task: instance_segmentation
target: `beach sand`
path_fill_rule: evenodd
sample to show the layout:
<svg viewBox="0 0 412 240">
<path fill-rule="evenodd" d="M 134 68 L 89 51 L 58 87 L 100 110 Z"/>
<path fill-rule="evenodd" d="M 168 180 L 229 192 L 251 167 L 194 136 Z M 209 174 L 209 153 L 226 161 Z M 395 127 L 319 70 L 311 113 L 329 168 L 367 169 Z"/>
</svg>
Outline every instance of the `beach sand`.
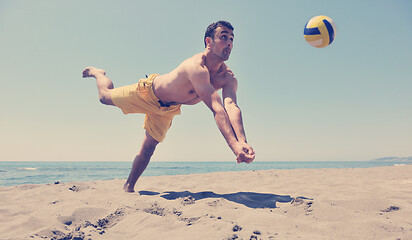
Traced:
<svg viewBox="0 0 412 240">
<path fill-rule="evenodd" d="M 144 240 L 171 239 L 318 239 L 403 239 L 412 239 L 412 165 L 355 169 L 316 169 L 270 170 L 214 173 L 172 176 L 142 177 L 136 185 L 136 193 L 125 193 L 122 189 L 124 180 L 77 182 L 37 185 L 24 185 L 9 187 L 0 187 L 0 239 L 140 239 Z"/>
</svg>

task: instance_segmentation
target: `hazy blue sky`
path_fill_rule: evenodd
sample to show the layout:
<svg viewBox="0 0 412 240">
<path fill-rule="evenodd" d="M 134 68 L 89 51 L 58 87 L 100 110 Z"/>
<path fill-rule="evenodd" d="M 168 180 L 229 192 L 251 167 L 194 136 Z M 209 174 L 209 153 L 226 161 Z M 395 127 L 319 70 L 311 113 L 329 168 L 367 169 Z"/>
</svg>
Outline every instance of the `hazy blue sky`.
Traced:
<svg viewBox="0 0 412 240">
<path fill-rule="evenodd" d="M 234 49 L 227 63 L 239 80 L 238 103 L 242 109 L 248 142 L 256 149 L 256 161 L 354 161 L 391 156 L 412 156 L 412 1 L 405 0 L 291 1 L 192 1 L 79 1 L 11 1 L 0 0 L 0 112 L 0 161 L 17 160 L 131 161 L 140 147 L 143 136 L 143 114 L 124 115 L 118 108 L 100 105 L 94 79 L 81 79 L 82 69 L 88 66 L 103 67 L 116 86 L 133 84 L 146 74 L 156 73 L 163 74 L 173 70 L 182 60 L 204 50 L 203 37 L 206 28 L 212 21 L 229 20 L 235 28 Z M 204 103 L 193 106 L 183 106 L 181 115 L 176 117 L 164 142 L 158 146 L 152 161 L 236 161 L 217 128 L 211 113 Z M 312 48 L 303 38 L 303 29 L 307 21 L 315 15 L 326 15 L 334 19 L 337 27 L 337 35 L 333 44 L 323 49 Z"/>
</svg>

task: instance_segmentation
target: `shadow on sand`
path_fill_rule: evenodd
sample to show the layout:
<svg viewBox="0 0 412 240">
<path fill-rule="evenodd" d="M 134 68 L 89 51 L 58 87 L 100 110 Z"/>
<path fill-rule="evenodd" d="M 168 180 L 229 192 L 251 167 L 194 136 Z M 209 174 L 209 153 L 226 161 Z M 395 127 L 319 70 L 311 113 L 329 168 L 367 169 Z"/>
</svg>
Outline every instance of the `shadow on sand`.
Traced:
<svg viewBox="0 0 412 240">
<path fill-rule="evenodd" d="M 188 191 L 184 191 L 180 192 L 169 191 L 162 193 L 155 192 L 149 191 L 139 191 L 140 195 L 146 195 L 150 196 L 162 194 L 159 196 L 168 200 L 174 200 L 179 198 L 192 197 L 195 201 L 208 198 L 223 198 L 230 201 L 244 205 L 250 208 L 276 208 L 276 202 L 285 203 L 292 202 L 293 198 L 288 195 L 280 195 L 264 193 L 245 192 L 241 192 L 226 194 L 217 194 L 213 192 L 209 191 L 200 192 L 194 193 Z M 304 198 L 303 196 L 299 198 Z"/>
</svg>

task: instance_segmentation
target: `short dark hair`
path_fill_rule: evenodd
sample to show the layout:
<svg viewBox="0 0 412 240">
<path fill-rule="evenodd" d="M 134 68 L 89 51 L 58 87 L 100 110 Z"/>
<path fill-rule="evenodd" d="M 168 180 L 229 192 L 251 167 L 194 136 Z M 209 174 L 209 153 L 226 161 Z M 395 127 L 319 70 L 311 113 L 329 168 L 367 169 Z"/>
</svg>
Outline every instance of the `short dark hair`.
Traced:
<svg viewBox="0 0 412 240">
<path fill-rule="evenodd" d="M 212 37 L 210 38 L 214 39 L 215 31 L 219 26 L 223 26 L 228 28 L 229 29 L 233 31 L 234 29 L 230 22 L 220 20 L 222 21 L 217 21 L 219 22 L 212 23 L 207 27 L 204 38 L 205 47 L 207 46 L 206 42 L 206 38 L 208 37 Z"/>
</svg>

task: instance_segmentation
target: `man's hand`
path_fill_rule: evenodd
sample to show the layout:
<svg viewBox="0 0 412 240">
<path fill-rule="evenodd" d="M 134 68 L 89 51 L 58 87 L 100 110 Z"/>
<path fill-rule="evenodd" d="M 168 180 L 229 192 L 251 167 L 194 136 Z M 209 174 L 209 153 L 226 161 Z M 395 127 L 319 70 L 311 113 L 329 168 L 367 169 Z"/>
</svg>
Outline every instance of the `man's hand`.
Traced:
<svg viewBox="0 0 412 240">
<path fill-rule="evenodd" d="M 235 149 L 235 153 L 237 157 L 237 162 L 239 163 L 243 162 L 247 163 L 251 163 L 254 159 L 255 157 L 255 153 L 252 147 L 246 143 L 237 142 Z"/>
</svg>

